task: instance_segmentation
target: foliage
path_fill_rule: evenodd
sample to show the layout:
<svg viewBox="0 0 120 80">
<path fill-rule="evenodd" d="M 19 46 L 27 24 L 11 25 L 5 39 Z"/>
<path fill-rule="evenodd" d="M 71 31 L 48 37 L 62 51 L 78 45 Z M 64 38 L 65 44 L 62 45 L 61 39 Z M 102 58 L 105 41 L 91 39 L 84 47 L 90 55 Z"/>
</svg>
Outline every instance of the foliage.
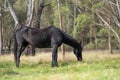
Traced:
<svg viewBox="0 0 120 80">
<path fill-rule="evenodd" d="M 26 17 L 27 11 L 27 7 L 24 1 L 23 3 L 23 0 L 16 0 L 14 4 L 14 7 L 18 18 L 20 22 L 20 23 L 25 24 L 25 22 L 27 15 Z M 22 5 L 22 6 L 21 7 L 21 5 Z"/>
<path fill-rule="evenodd" d="M 100 46 L 97 48 L 101 49 L 105 49 L 108 44 L 105 44 L 108 42 L 104 39 L 99 38 L 96 40 L 97 46 Z"/>
<path fill-rule="evenodd" d="M 113 49 L 118 49 L 120 48 L 118 42 L 119 41 L 116 35 L 117 33 L 118 37 L 120 37 L 120 28 L 119 11 L 117 7 L 117 1 L 119 1 L 120 0 L 113 1 L 115 0 L 60 0 L 59 2 L 60 6 L 61 20 L 63 31 L 64 31 L 70 35 L 71 35 L 78 41 L 82 41 L 83 46 L 89 46 L 85 48 L 95 48 L 97 47 L 99 49 L 108 49 L 108 35 L 109 37 L 108 29 L 110 29 L 111 44 Z M 46 27 L 50 25 L 53 25 L 59 28 L 60 28 L 59 24 L 60 24 L 59 20 L 58 3 L 56 0 L 43 0 L 44 4 L 46 4 L 50 3 L 50 5 L 46 6 L 43 10 L 41 17 L 41 24 L 40 24 L 42 28 Z M 5 0 L 1 0 L 0 3 L 1 6 L 3 10 L 3 31 L 3 35 L 4 43 L 8 42 L 10 39 L 12 35 L 12 32 L 14 28 L 14 21 L 12 17 L 10 15 L 8 10 L 7 12 L 7 8 L 5 8 L 6 5 Z M 27 16 L 26 17 L 27 11 L 27 7 L 26 3 L 22 0 L 12 0 L 13 3 L 12 3 L 20 23 L 24 24 Z M 102 21 L 98 15 L 98 14 L 109 24 L 111 28 L 110 28 Z M 38 1 L 39 0 L 35 0 L 35 10 L 36 8 Z M 112 28 L 114 31 L 114 32 L 111 30 Z M 116 33 L 115 35 L 115 31 Z"/>
<path fill-rule="evenodd" d="M 86 28 L 89 23 L 90 19 L 88 14 L 81 14 L 83 15 L 78 15 L 77 19 L 76 20 L 76 26 L 74 27 L 73 34 L 74 37 L 79 37 L 77 36 L 75 35 L 79 35 L 79 33 L 81 33 L 85 28 L 85 26 Z"/>
<path fill-rule="evenodd" d="M 95 49 L 95 44 L 93 43 L 89 43 L 88 45 L 87 43 L 87 47 L 86 45 L 87 49 L 92 50 L 90 49 Z"/>
</svg>

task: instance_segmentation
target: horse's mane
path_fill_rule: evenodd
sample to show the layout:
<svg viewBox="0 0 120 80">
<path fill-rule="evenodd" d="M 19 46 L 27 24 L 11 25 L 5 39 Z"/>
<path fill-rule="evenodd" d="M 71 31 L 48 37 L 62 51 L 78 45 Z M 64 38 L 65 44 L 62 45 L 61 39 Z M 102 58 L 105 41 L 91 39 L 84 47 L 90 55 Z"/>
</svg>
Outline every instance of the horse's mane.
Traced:
<svg viewBox="0 0 120 80">
<path fill-rule="evenodd" d="M 22 26 L 15 31 L 17 32 L 23 29 L 24 31 L 24 29 L 28 29 L 30 27 L 26 26 Z"/>
</svg>

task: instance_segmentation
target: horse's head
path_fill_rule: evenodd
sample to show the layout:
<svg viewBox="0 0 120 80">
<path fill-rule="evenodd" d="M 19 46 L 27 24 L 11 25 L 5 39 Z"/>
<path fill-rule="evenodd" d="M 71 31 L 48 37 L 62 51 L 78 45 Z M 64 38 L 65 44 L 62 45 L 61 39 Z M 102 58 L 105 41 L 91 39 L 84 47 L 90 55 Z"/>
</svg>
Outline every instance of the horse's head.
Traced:
<svg viewBox="0 0 120 80">
<path fill-rule="evenodd" d="M 78 61 L 82 61 L 82 48 L 80 44 L 78 47 L 79 48 L 74 48 L 74 53 L 76 56 Z"/>
</svg>

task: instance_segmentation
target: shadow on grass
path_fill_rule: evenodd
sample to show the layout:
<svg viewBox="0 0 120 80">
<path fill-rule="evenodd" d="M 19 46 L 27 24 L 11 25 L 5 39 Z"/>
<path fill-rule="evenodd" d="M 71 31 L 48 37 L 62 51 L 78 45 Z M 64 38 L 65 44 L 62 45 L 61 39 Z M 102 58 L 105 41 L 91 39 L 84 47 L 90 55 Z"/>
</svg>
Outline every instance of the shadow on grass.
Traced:
<svg viewBox="0 0 120 80">
<path fill-rule="evenodd" d="M 11 76 L 18 75 L 19 75 L 19 73 L 12 70 L 14 69 L 7 69 L 9 68 L 5 69 L 1 69 L 0 72 L 0 76 L 9 75 L 13 75 Z"/>
<path fill-rule="evenodd" d="M 22 63 L 20 64 L 20 68 L 42 68 L 47 67 L 48 68 L 52 68 L 51 65 L 51 61 L 47 62 L 43 61 L 40 61 L 36 63 Z M 80 62 L 72 60 L 67 60 L 63 61 L 58 61 L 58 68 L 61 67 L 65 67 L 73 65 L 77 65 L 79 63 L 83 63 L 81 62 Z M 57 68 L 57 67 L 56 66 L 56 68 Z"/>
<path fill-rule="evenodd" d="M 35 68 L 42 67 L 46 67 L 51 66 L 51 63 L 49 62 L 40 61 L 37 63 L 29 63 L 31 62 L 27 63 L 22 63 L 20 64 L 20 68 Z"/>
<path fill-rule="evenodd" d="M 67 61 L 62 61 L 58 62 L 58 64 L 60 67 L 64 67 L 73 65 L 77 65 L 78 63 L 82 63 L 78 61 L 66 60 Z"/>
<path fill-rule="evenodd" d="M 10 68 L 15 64 L 12 62 L 7 61 L 9 62 L 0 62 L 0 68 Z"/>
<path fill-rule="evenodd" d="M 13 71 L 7 71 L 6 74 L 9 75 L 18 75 L 20 73 Z"/>
</svg>

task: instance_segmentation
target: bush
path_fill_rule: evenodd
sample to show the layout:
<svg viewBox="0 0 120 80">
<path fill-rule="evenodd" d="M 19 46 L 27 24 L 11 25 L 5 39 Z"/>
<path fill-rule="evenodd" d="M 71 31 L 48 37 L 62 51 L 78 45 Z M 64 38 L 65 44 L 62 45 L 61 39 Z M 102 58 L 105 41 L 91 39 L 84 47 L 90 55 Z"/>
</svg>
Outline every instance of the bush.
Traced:
<svg viewBox="0 0 120 80">
<path fill-rule="evenodd" d="M 86 47 L 88 49 L 94 49 L 95 48 L 95 44 L 91 42 L 92 43 L 87 44 Z"/>
</svg>

